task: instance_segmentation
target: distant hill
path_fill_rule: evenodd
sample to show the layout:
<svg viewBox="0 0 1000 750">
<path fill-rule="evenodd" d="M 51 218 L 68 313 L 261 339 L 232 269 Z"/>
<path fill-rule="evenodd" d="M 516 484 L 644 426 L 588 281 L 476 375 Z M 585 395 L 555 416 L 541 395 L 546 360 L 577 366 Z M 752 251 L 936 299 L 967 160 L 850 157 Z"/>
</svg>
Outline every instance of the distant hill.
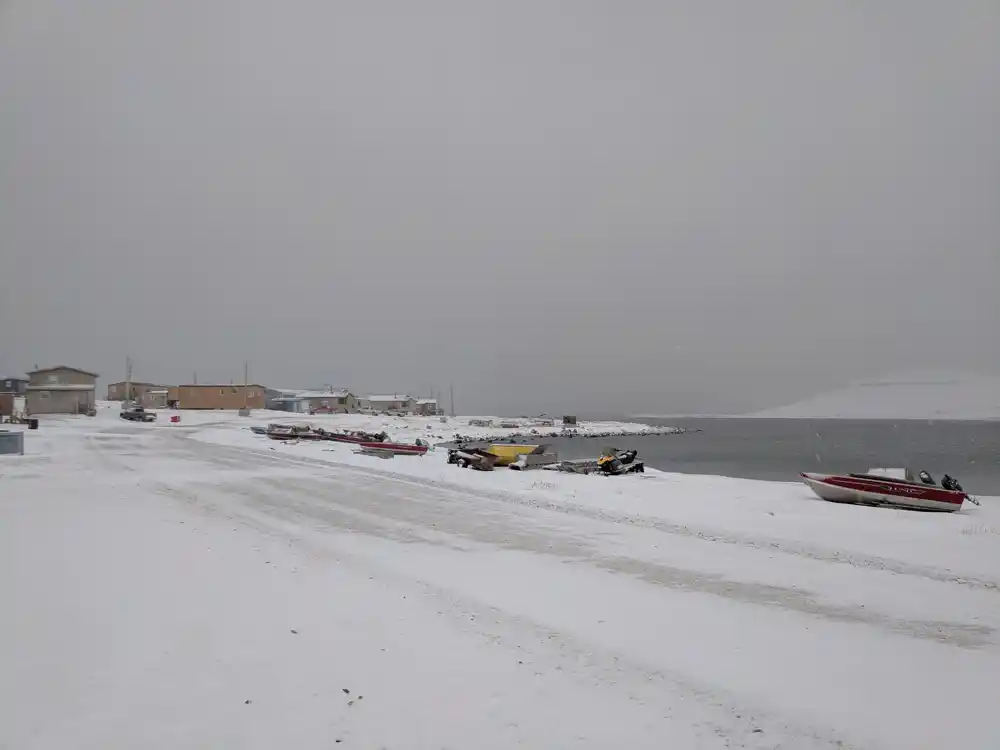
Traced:
<svg viewBox="0 0 1000 750">
<path fill-rule="evenodd" d="M 825 393 L 791 404 L 746 416 L 778 418 L 913 419 L 1000 419 L 1000 376 L 970 376 L 965 375 L 898 378 L 861 382 L 845 388 Z"/>
</svg>

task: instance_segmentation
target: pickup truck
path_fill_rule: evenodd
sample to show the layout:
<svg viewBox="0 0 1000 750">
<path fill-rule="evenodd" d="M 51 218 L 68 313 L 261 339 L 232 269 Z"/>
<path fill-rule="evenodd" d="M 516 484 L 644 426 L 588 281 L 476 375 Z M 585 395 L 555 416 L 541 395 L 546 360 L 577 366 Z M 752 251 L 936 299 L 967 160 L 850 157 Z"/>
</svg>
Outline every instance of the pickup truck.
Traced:
<svg viewBox="0 0 1000 750">
<path fill-rule="evenodd" d="M 145 411 L 142 406 L 136 406 L 121 410 L 120 414 L 121 418 L 129 421 L 152 422 L 156 420 L 156 415 L 153 413 Z"/>
</svg>

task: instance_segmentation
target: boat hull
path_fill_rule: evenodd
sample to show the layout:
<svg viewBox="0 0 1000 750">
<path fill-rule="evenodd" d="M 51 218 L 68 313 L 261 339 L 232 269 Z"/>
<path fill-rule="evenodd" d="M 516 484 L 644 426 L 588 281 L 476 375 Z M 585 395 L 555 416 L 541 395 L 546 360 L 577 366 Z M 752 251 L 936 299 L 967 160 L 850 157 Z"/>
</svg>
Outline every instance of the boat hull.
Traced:
<svg viewBox="0 0 1000 750">
<path fill-rule="evenodd" d="M 323 439 L 328 441 L 358 444 L 371 442 L 369 438 L 333 433 L 324 433 Z"/>
<path fill-rule="evenodd" d="M 954 512 L 960 510 L 967 495 L 963 492 L 948 490 L 935 486 L 898 482 L 879 478 L 803 473 L 803 481 L 822 499 L 832 502 L 869 505 L 940 512 Z"/>
<path fill-rule="evenodd" d="M 517 461 L 519 456 L 536 452 L 540 446 L 536 444 L 514 444 L 494 443 L 487 448 L 486 452 L 496 457 L 495 466 L 508 466 Z"/>
<path fill-rule="evenodd" d="M 370 449 L 379 449 L 391 452 L 397 455 L 422 455 L 428 451 L 427 446 L 411 444 L 399 444 L 380 442 L 363 442 L 358 444 L 361 448 Z"/>
</svg>

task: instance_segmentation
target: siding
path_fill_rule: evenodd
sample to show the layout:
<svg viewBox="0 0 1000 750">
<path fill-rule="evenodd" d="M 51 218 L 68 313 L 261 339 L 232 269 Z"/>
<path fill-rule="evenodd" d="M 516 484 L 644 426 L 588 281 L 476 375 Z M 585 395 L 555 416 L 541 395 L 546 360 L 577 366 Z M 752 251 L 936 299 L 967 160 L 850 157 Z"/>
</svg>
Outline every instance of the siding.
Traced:
<svg viewBox="0 0 1000 750">
<path fill-rule="evenodd" d="M 87 385 L 96 385 L 96 377 L 86 373 L 67 368 L 57 368 L 53 369 L 29 374 L 30 380 L 28 385 L 35 386 L 44 386 L 50 384 Z"/>
<path fill-rule="evenodd" d="M 132 393 L 132 400 L 141 401 L 145 393 L 151 390 L 160 390 L 164 388 L 163 386 L 145 382 L 133 382 L 131 383 Z M 126 400 L 126 383 L 123 381 L 109 384 L 107 390 L 107 400 L 114 401 L 122 401 Z"/>
<path fill-rule="evenodd" d="M 163 409 L 167 407 L 167 392 L 162 389 L 146 389 L 139 398 L 141 405 L 147 409 Z"/>
<path fill-rule="evenodd" d="M 96 376 L 67 367 L 58 367 L 29 373 L 29 389 L 26 395 L 26 407 L 29 413 L 34 415 L 45 414 L 75 414 L 84 413 L 93 408 L 95 403 Z M 89 389 L 59 390 L 59 386 L 89 386 Z M 51 385 L 51 390 L 45 387 Z"/>
<path fill-rule="evenodd" d="M 26 407 L 30 415 L 55 414 L 75 414 L 84 413 L 94 407 L 95 391 L 78 391 L 38 390 L 40 391 L 29 391 L 26 398 Z"/>
<path fill-rule="evenodd" d="M 265 402 L 265 387 L 258 385 L 250 385 L 246 388 L 249 392 L 248 396 L 244 397 L 244 385 L 183 385 L 176 387 L 178 407 L 182 409 L 226 409 L 235 410 L 247 406 L 253 409 L 263 409 Z"/>
<path fill-rule="evenodd" d="M 358 408 L 357 404 L 357 400 L 353 395 L 349 395 L 341 397 L 331 395 L 329 396 L 319 396 L 303 397 L 301 402 L 303 411 L 309 412 L 315 410 L 329 409 L 333 413 L 347 413 L 356 412 Z"/>
<path fill-rule="evenodd" d="M 0 382 L 0 391 L 10 393 L 14 393 L 20 395 L 24 394 L 28 381 L 24 379 L 14 378 L 8 378 Z"/>
</svg>

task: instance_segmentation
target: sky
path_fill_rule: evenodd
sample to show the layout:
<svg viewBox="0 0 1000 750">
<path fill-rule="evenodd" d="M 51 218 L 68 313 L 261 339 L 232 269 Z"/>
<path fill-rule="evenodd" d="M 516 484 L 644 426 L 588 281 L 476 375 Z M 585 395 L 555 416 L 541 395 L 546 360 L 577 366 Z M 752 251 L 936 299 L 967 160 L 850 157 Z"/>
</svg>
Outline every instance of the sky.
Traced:
<svg viewBox="0 0 1000 750">
<path fill-rule="evenodd" d="M 1000 373 L 1000 6 L 993 0 L 815 0 L 530 1 L 148 0 L 0 0 L 0 376 L 17 375 L 36 365 L 70 364 L 120 380 L 129 354 L 136 378 L 168 383 L 241 381 L 246 360 L 253 380 L 277 387 L 347 386 L 356 391 L 454 392 L 459 413 L 727 413 L 781 404 L 861 378 L 916 371 Z"/>
</svg>

